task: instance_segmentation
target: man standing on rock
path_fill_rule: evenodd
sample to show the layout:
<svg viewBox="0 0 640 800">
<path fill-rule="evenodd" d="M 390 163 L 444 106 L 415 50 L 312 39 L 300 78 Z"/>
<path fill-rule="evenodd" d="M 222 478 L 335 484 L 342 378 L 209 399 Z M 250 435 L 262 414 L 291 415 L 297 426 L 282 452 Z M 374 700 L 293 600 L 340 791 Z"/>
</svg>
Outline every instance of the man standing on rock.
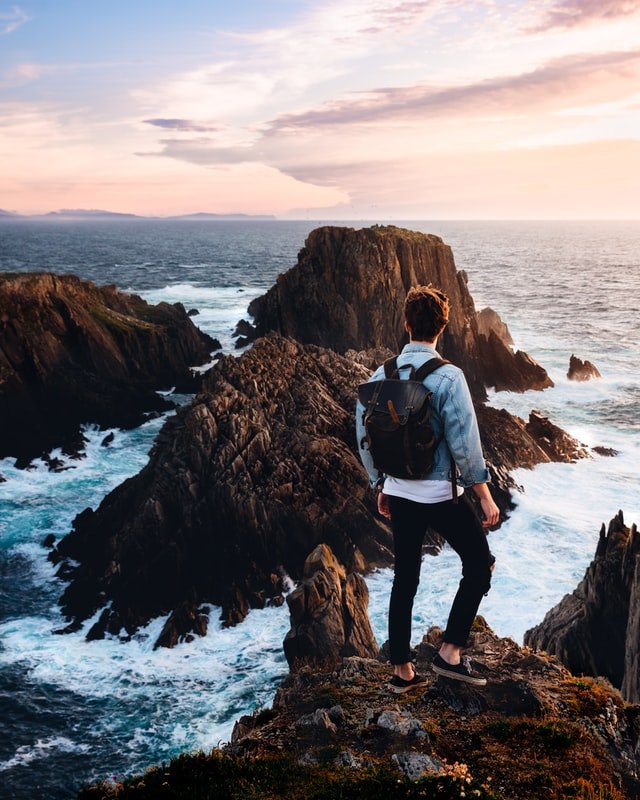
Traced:
<svg viewBox="0 0 640 800">
<path fill-rule="evenodd" d="M 489 476 L 483 456 L 476 416 L 464 374 L 458 367 L 446 362 L 428 375 L 422 383 L 432 392 L 430 425 L 439 443 L 435 449 L 433 470 L 424 478 L 408 479 L 381 475 L 375 467 L 366 443 L 363 406 L 359 401 L 356 413 L 356 431 L 361 459 L 378 494 L 378 511 L 391 521 L 395 556 L 394 578 L 389 607 L 389 646 L 394 675 L 387 685 L 390 691 L 402 693 L 426 684 L 426 679 L 416 673 L 410 658 L 412 608 L 419 581 L 423 541 L 427 528 L 438 531 L 462 559 L 462 579 L 452 605 L 441 647 L 432 664 L 432 670 L 439 675 L 480 686 L 487 681 L 473 672 L 468 658 L 461 655 L 482 598 L 489 590 L 494 558 L 489 551 L 485 530 L 499 522 L 499 511 L 487 487 Z M 417 369 L 431 359 L 439 357 L 434 345 L 449 320 L 449 302 L 447 296 L 431 286 L 410 289 L 405 301 L 405 327 L 411 339 L 397 358 L 398 377 L 408 377 L 411 365 Z M 464 487 L 471 487 L 480 499 L 484 520 L 480 522 L 464 493 Z M 380 381 L 385 377 L 383 365 L 371 376 L 370 381 Z M 452 482 L 460 499 L 453 499 Z"/>
</svg>

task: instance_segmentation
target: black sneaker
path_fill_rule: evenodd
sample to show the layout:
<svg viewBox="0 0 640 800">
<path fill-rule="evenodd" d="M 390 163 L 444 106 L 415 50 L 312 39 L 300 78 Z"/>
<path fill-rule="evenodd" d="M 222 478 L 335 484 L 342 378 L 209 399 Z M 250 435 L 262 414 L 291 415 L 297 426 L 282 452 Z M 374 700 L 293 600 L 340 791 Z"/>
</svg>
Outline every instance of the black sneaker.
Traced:
<svg viewBox="0 0 640 800">
<path fill-rule="evenodd" d="M 393 676 L 387 684 L 387 689 L 392 692 L 397 694 L 401 694 L 416 688 L 424 688 L 428 683 L 426 678 L 414 672 L 414 676 L 410 680 L 406 680 L 396 675 Z"/>
<path fill-rule="evenodd" d="M 460 663 L 456 665 L 452 665 L 447 662 L 438 654 L 434 658 L 432 664 L 432 668 L 434 672 L 441 676 L 479 686 L 484 686 L 488 683 L 486 679 L 473 674 L 471 669 L 470 658 L 467 656 L 463 656 Z"/>
</svg>

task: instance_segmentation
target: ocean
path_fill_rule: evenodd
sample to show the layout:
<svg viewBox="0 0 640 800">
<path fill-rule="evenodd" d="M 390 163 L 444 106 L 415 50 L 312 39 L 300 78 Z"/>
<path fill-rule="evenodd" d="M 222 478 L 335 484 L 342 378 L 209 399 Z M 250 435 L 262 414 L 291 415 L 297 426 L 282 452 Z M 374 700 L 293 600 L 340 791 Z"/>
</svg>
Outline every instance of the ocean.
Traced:
<svg viewBox="0 0 640 800">
<path fill-rule="evenodd" d="M 28 470 L 16 470 L 11 459 L 0 460 L 0 574 L 0 796 L 19 800 L 72 798 L 83 784 L 100 779 L 118 779 L 187 750 L 207 750 L 229 739 L 234 721 L 242 714 L 270 703 L 277 685 L 288 669 L 280 646 L 289 626 L 287 607 L 252 611 L 242 625 L 224 630 L 218 622 L 219 610 L 211 606 L 209 633 L 190 644 L 153 651 L 152 644 L 165 619 L 154 620 L 127 645 L 113 639 L 86 643 L 83 632 L 61 636 L 54 633 L 63 623 L 56 601 L 63 590 L 41 542 L 52 532 L 58 539 L 70 530 L 73 517 L 87 506 L 95 508 L 110 490 L 143 467 L 163 417 L 130 431 L 115 430 L 111 448 L 99 446 L 106 433 L 88 425 L 86 457 L 76 462 L 59 454 L 69 469 L 52 474 L 41 461 Z M 517 507 L 501 529 L 490 534 L 490 545 L 498 560 L 491 590 L 480 609 L 496 632 L 522 642 L 523 633 L 578 583 L 593 555 L 600 526 L 622 508 L 627 523 L 640 522 L 640 318 L 640 222 L 474 222 L 412 221 L 393 223 L 441 236 L 453 249 L 457 267 L 466 271 L 477 309 L 489 305 L 503 316 L 517 345 L 546 366 L 556 386 L 543 392 L 491 393 L 489 402 L 525 417 L 534 407 L 585 443 L 616 448 L 618 455 L 516 471 Z M 251 300 L 268 289 L 279 273 L 292 266 L 308 232 L 324 222 L 252 221 L 171 222 L 140 220 L 88 222 L 3 222 L 0 226 L 0 271 L 68 271 L 100 284 L 113 283 L 152 302 L 167 300 L 200 310 L 192 320 L 232 351 L 232 332 Z M 425 558 L 414 618 L 414 642 L 430 624 L 443 625 L 460 576 L 457 557 L 447 548 L 436 558 Z M 386 612 L 392 572 L 383 569 L 367 577 L 372 625 L 380 644 L 386 639 Z M 587 383 L 568 382 L 566 374 L 571 353 L 595 363 L 604 377 Z"/>
</svg>

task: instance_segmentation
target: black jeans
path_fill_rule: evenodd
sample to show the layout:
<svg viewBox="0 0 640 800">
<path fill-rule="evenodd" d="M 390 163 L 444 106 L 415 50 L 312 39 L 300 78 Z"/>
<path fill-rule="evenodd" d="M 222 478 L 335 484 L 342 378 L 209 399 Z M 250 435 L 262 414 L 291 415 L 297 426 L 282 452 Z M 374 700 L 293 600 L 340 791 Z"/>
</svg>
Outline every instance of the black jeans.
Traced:
<svg viewBox="0 0 640 800">
<path fill-rule="evenodd" d="M 490 589 L 492 556 L 489 549 L 485 532 L 468 500 L 463 495 L 455 505 L 452 500 L 433 504 L 417 502 L 389 495 L 389 503 L 395 555 L 395 570 L 389 610 L 389 634 L 390 660 L 392 664 L 401 664 L 410 661 L 411 622 L 413 603 L 419 582 L 423 540 L 427 528 L 431 528 L 441 534 L 462 559 L 462 579 L 452 605 L 443 640 L 462 647 L 466 644 L 470 629 L 483 596 Z"/>
</svg>

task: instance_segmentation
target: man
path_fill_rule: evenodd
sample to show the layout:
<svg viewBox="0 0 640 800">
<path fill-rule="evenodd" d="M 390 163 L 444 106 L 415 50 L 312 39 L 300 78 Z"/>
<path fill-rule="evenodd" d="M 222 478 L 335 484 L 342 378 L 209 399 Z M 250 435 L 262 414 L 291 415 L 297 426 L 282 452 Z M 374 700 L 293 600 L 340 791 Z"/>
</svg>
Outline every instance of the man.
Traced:
<svg viewBox="0 0 640 800">
<path fill-rule="evenodd" d="M 472 671 L 469 659 L 461 656 L 482 597 L 489 591 L 493 559 L 487 544 L 485 530 L 499 522 L 499 511 L 486 485 L 489 477 L 483 456 L 476 417 L 467 383 L 461 369 L 451 364 L 444 364 L 424 379 L 424 384 L 432 393 L 431 427 L 439 442 L 436 449 L 433 470 L 424 479 L 404 479 L 379 475 L 367 448 L 363 417 L 364 407 L 358 402 L 356 414 L 356 430 L 361 459 L 378 494 L 377 503 L 380 514 L 391 520 L 395 557 L 394 578 L 389 607 L 389 645 L 394 674 L 387 687 L 393 692 L 402 693 L 426 684 L 425 678 L 417 674 L 410 660 L 411 622 L 413 603 L 419 581 L 423 540 L 427 527 L 439 532 L 462 559 L 462 577 L 453 603 L 440 649 L 431 667 L 439 675 L 481 686 L 487 681 Z M 438 356 L 435 346 L 449 319 L 449 300 L 443 293 L 431 286 L 410 289 L 405 301 L 405 327 L 411 339 L 397 359 L 399 377 L 407 377 L 411 366 L 417 369 L 428 360 Z M 457 495 L 464 495 L 464 487 L 471 487 L 480 500 L 484 518 L 481 524 L 465 496 L 458 502 L 453 501 L 451 472 L 453 462 L 457 469 Z M 385 371 L 381 365 L 369 381 L 383 380 Z"/>
</svg>

